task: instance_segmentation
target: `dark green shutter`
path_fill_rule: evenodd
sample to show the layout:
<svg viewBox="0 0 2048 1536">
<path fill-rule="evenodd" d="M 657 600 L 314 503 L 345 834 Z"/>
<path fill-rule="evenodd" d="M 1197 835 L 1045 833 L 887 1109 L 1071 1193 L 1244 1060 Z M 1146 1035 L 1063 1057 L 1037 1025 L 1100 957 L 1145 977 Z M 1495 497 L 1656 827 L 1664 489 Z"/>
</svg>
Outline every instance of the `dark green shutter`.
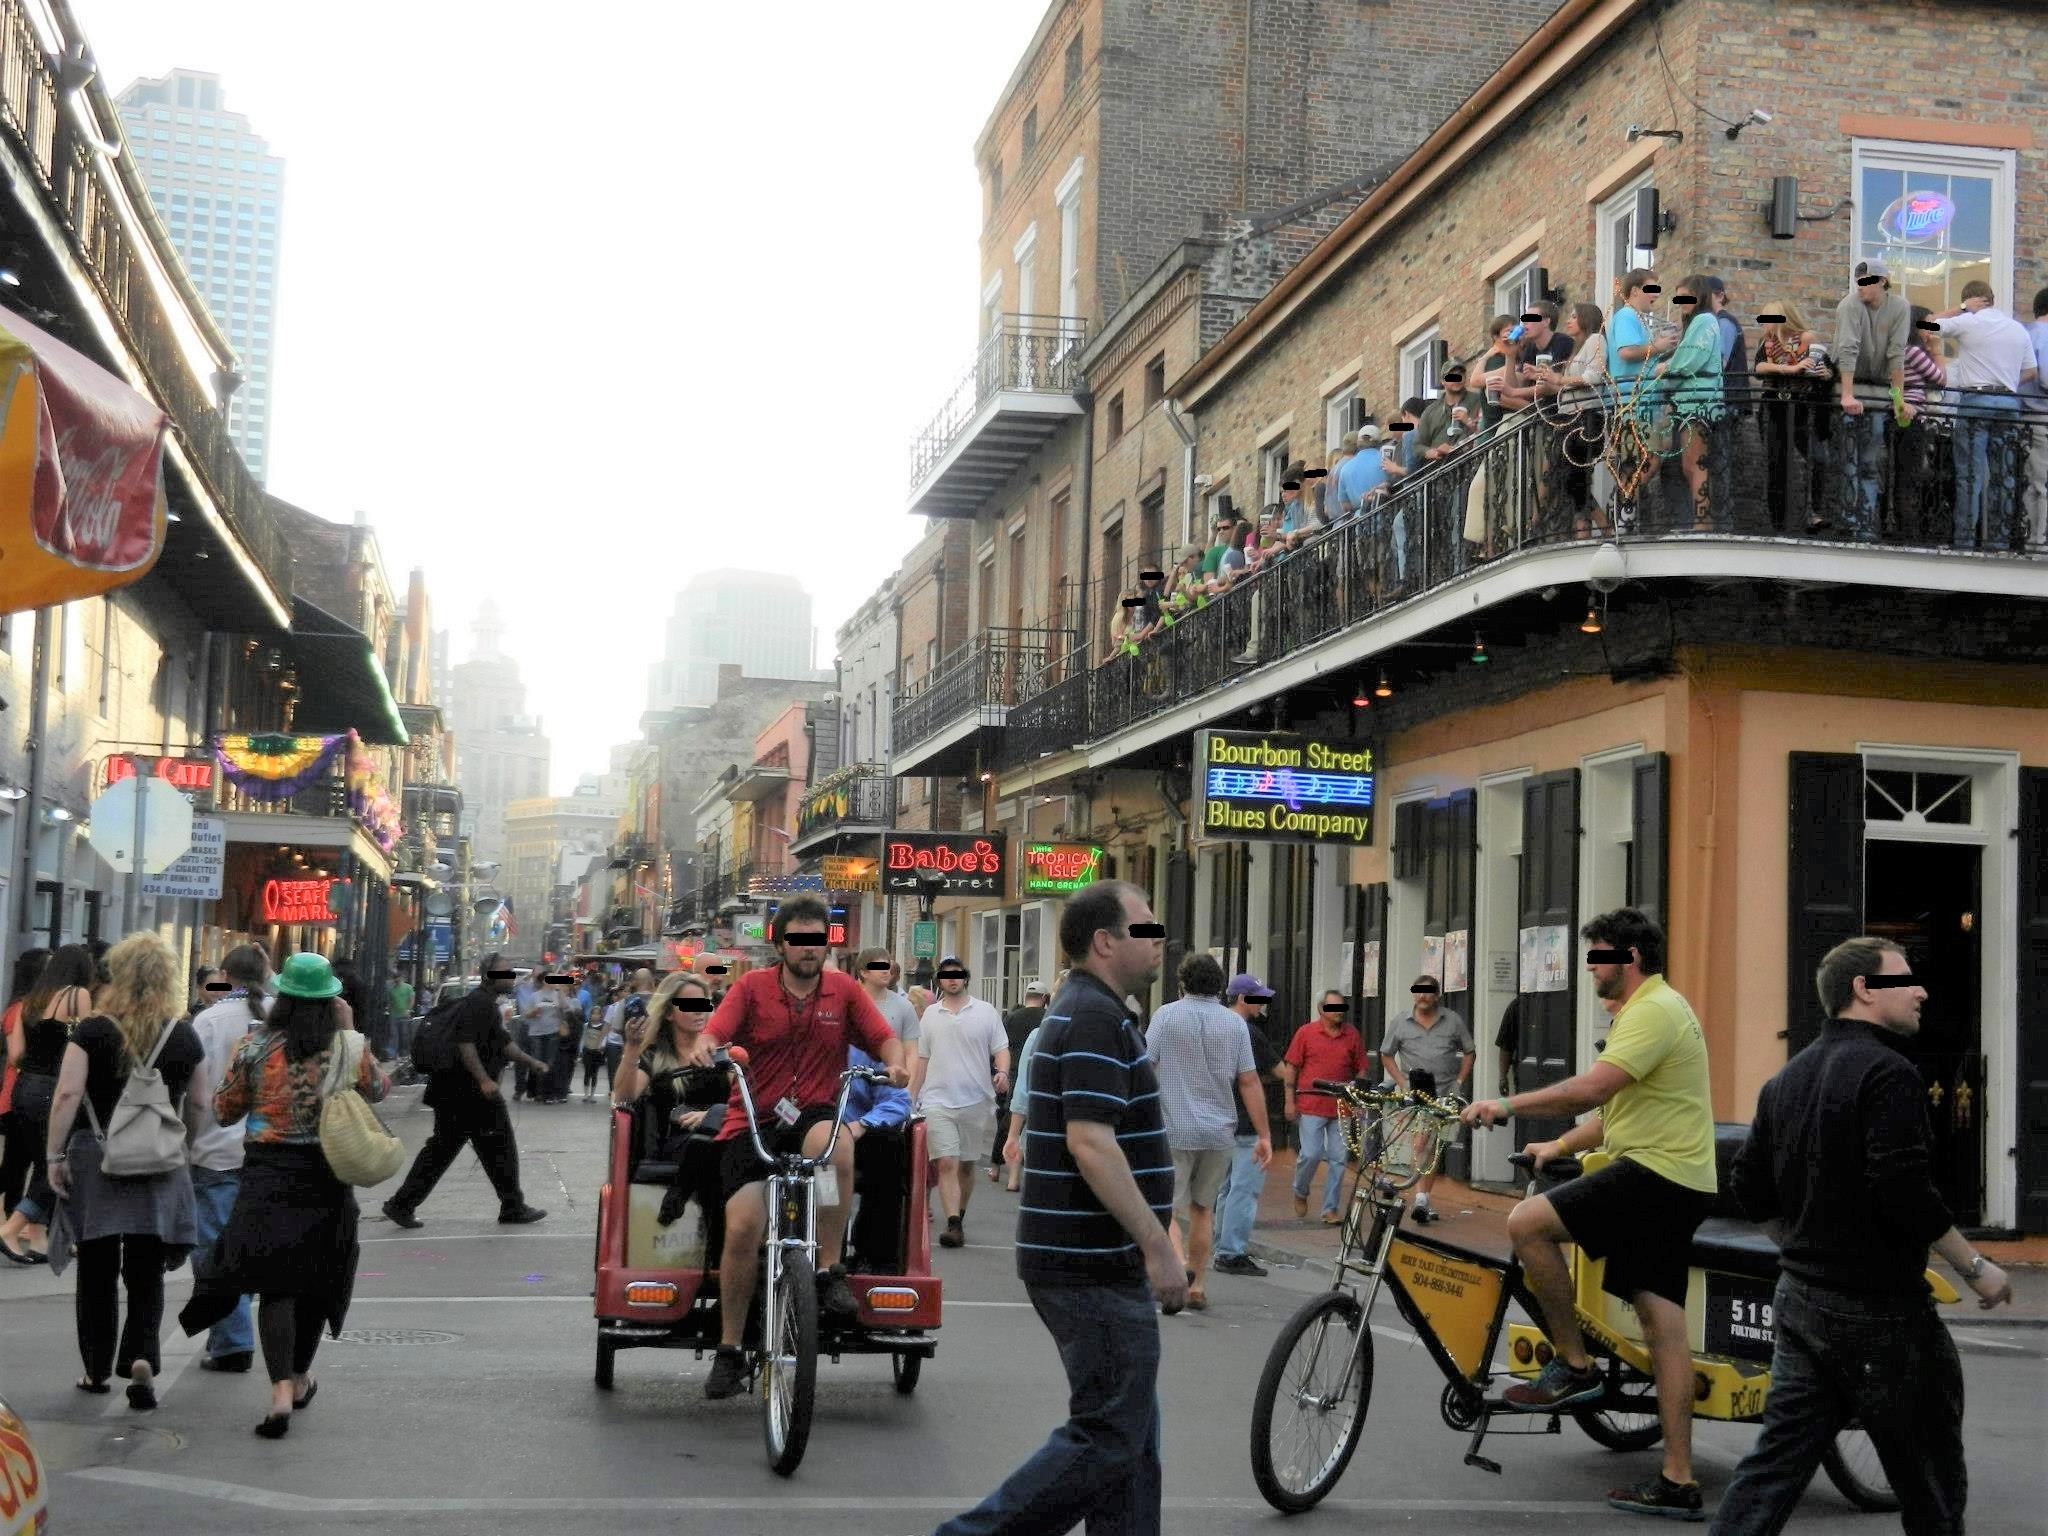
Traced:
<svg viewBox="0 0 2048 1536">
<path fill-rule="evenodd" d="M 2017 1124 L 2018 1227 L 2025 1232 L 2048 1232 L 2048 769 L 2030 768 L 2020 771 L 2018 953 L 2018 1069 Z"/>
<path fill-rule="evenodd" d="M 1519 929 L 1565 926 L 1568 953 L 1577 954 L 1576 915 L 1579 856 L 1579 771 L 1575 768 L 1524 780 Z M 1516 1078 L 1517 1092 L 1528 1092 L 1566 1080 L 1576 1073 L 1576 987 L 1580 966 L 1568 962 L 1566 991 L 1520 993 Z M 1556 1138 L 1570 1128 L 1571 1118 L 1536 1119 L 1521 1117 L 1514 1122 L 1517 1149 L 1532 1141 Z"/>
<path fill-rule="evenodd" d="M 1630 902 L 1668 931 L 1668 811 L 1669 775 L 1667 754 L 1656 752 L 1637 757 L 1632 766 L 1633 786 L 1632 821 L 1633 880 Z"/>
<path fill-rule="evenodd" d="M 1864 905 L 1864 769 L 1858 754 L 1794 753 L 1790 755 L 1788 925 L 1785 1028 L 1788 1058 L 1817 1037 L 1824 1019 L 1814 984 L 1820 961 L 1832 947 L 1862 932 Z"/>
</svg>

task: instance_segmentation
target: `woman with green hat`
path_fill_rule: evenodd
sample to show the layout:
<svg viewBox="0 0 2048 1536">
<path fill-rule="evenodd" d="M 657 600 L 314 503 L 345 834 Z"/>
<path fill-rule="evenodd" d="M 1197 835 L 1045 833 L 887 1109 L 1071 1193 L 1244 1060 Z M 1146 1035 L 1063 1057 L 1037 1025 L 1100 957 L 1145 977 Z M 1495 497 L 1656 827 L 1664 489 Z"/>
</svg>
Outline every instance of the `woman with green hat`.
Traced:
<svg viewBox="0 0 2048 1536">
<path fill-rule="evenodd" d="M 294 1412 L 310 1405 L 318 1386 L 308 1373 L 324 1326 L 338 1333 L 346 1317 L 358 1264 L 358 1207 L 352 1190 L 329 1167 L 319 1139 L 324 1100 L 349 1086 L 373 1103 L 387 1096 L 389 1084 L 362 1036 L 346 1026 L 337 999 L 344 988 L 323 956 L 302 952 L 289 957 L 276 979 L 277 997 L 267 1020 L 244 1039 L 229 1063 L 213 1105 L 222 1125 L 246 1117 L 245 1162 L 236 1202 L 207 1276 L 200 1280 L 179 1322 L 192 1335 L 228 1315 L 245 1293 L 259 1296 L 258 1334 L 270 1382 L 270 1410 L 255 1431 L 267 1439 L 288 1433 Z"/>
</svg>

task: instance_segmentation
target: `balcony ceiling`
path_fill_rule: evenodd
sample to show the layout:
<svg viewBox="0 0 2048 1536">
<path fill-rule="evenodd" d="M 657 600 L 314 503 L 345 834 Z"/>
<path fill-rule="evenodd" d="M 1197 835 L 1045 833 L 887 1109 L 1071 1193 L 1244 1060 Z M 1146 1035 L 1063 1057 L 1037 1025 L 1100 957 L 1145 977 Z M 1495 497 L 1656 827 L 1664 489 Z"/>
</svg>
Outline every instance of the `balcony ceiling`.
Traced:
<svg viewBox="0 0 2048 1536">
<path fill-rule="evenodd" d="M 728 789 L 725 798 L 731 801 L 757 802 L 786 788 L 790 779 L 789 769 L 756 765 L 744 770 Z"/>
<path fill-rule="evenodd" d="M 994 392 L 949 445 L 930 473 L 910 491 L 908 513 L 928 517 L 973 517 L 987 501 L 1066 421 L 1078 419 L 1084 410 L 1074 395 L 1044 391 L 1004 390 Z"/>
</svg>

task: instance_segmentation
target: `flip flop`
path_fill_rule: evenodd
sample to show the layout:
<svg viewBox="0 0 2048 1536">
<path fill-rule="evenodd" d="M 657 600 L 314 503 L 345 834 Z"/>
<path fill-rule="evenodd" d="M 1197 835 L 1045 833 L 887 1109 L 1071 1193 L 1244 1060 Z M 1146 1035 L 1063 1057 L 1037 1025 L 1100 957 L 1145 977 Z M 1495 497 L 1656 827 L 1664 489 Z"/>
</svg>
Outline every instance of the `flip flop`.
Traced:
<svg viewBox="0 0 2048 1536">
<path fill-rule="evenodd" d="M 134 1379 L 135 1373 L 131 1367 L 131 1379 L 125 1394 L 130 1407 L 137 1410 L 153 1410 L 159 1405 L 153 1387 L 153 1370 L 144 1362 L 137 1361 L 141 1373 L 139 1379 Z"/>
<path fill-rule="evenodd" d="M 310 1382 L 303 1396 L 294 1396 L 293 1407 L 294 1412 L 306 1409 L 314 1399 L 319 1389 L 319 1382 L 315 1380 Z"/>
<path fill-rule="evenodd" d="M 111 1386 L 109 1382 L 104 1380 L 96 1382 L 82 1377 L 75 1384 L 76 1389 L 94 1395 L 108 1395 L 111 1391 Z"/>
<path fill-rule="evenodd" d="M 254 1429 L 254 1433 L 261 1437 L 275 1440 L 283 1438 L 289 1431 L 291 1424 L 290 1414 L 272 1414 L 266 1416 Z"/>
</svg>

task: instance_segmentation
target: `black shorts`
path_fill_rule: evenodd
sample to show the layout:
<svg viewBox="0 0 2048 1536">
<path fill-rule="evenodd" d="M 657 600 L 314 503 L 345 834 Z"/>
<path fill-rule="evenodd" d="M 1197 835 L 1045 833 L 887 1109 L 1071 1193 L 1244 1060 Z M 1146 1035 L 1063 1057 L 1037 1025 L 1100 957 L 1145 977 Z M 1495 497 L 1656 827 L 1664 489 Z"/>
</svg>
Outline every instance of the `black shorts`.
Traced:
<svg viewBox="0 0 2048 1536">
<path fill-rule="evenodd" d="M 1714 1196 L 1678 1184 L 1628 1158 L 1618 1158 L 1600 1171 L 1571 1179 L 1546 1194 L 1574 1242 L 1591 1257 L 1606 1259 L 1602 1290 L 1627 1302 L 1644 1290 L 1685 1307 L 1692 1236 L 1710 1209 Z"/>
<path fill-rule="evenodd" d="M 720 1171 L 724 1196 L 728 1200 L 747 1184 L 764 1180 L 773 1169 L 759 1159 L 750 1134 L 744 1130 L 737 1137 L 724 1143 Z M 830 1122 L 835 1112 L 831 1105 L 803 1110 L 794 1126 L 763 1126 L 762 1141 L 773 1154 L 800 1151 L 806 1134 L 813 1125 Z"/>
</svg>

